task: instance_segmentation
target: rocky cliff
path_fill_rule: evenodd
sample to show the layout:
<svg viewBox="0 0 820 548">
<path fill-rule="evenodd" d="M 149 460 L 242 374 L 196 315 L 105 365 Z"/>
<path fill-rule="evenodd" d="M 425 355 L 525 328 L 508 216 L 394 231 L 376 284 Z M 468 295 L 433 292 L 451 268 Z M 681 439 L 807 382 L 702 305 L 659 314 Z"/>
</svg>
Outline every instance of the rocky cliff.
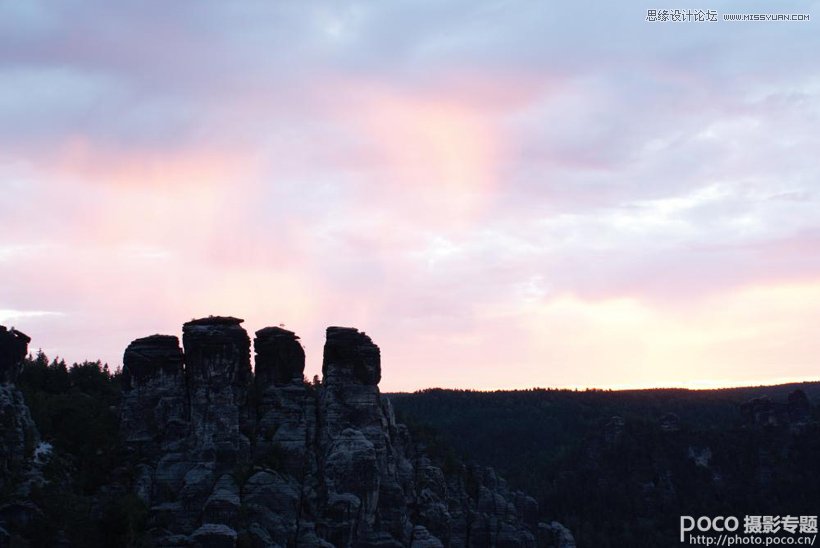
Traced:
<svg viewBox="0 0 820 548">
<path fill-rule="evenodd" d="M 28 520 L 33 512 L 38 511 L 27 500 L 31 487 L 41 482 L 40 466 L 42 465 L 42 453 L 48 450 L 48 444 L 40 444 L 39 434 L 21 392 L 15 384 L 20 373 L 30 340 L 28 336 L 18 331 L 0 325 L 0 495 L 0 546 L 7 546 L 10 536 L 6 529 L 21 521 Z"/>
<path fill-rule="evenodd" d="M 0 326 L 0 490 L 4 489 L 8 481 L 25 466 L 27 460 L 31 457 L 39 439 L 38 433 L 22 395 L 15 385 L 27 352 L 29 337 L 18 331 Z"/>
<path fill-rule="evenodd" d="M 157 335 L 135 340 L 124 352 L 121 430 L 129 461 L 134 463 L 133 489 L 149 508 L 148 528 L 155 544 L 165 546 L 241 546 L 478 547 L 490 546 L 523 547 L 569 542 L 558 524 L 538 526 L 538 506 L 532 497 L 511 490 L 491 469 L 465 466 L 447 475 L 412 440 L 406 427 L 397 423 L 389 400 L 379 392 L 381 368 L 379 347 L 364 333 L 344 326 L 327 328 L 322 383 L 308 384 L 303 379 L 305 354 L 295 333 L 271 326 L 254 333 L 255 373 L 250 370 L 250 340 L 239 318 L 208 317 L 184 324 L 181 349 L 175 336 Z"/>
</svg>

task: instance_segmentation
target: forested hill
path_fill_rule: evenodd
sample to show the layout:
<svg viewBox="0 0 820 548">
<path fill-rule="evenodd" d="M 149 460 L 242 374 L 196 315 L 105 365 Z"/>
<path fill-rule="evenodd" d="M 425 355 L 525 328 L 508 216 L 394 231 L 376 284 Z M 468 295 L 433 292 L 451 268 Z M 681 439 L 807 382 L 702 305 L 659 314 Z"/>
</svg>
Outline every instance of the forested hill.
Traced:
<svg viewBox="0 0 820 548">
<path fill-rule="evenodd" d="M 546 518 L 557 519 L 572 529 L 580 546 L 674 546 L 679 515 L 801 514 L 816 515 L 820 506 L 820 480 L 815 472 L 820 458 L 819 414 L 820 382 L 710 390 L 660 389 L 614 391 L 594 390 L 580 391 L 543 389 L 485 392 L 435 389 L 389 395 L 401 419 L 429 440 L 437 450 L 495 467 L 515 486 L 524 486 L 538 499 Z"/>
</svg>

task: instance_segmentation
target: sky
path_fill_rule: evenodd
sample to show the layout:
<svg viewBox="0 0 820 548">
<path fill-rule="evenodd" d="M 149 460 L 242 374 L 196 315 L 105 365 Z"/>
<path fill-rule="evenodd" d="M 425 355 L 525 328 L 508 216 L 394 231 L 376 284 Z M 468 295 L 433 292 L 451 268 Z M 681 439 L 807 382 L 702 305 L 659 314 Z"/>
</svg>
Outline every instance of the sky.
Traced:
<svg viewBox="0 0 820 548">
<path fill-rule="evenodd" d="M 661 5 L 650 1 L 574 2 L 450 0 L 170 2 L 0 0 L 0 322 L 31 335 L 33 348 L 70 361 L 101 359 L 117 368 L 130 340 L 155 333 L 180 334 L 182 322 L 211 314 L 242 317 L 249 332 L 280 323 L 303 338 L 309 377 L 320 371 L 325 326 L 353 326 L 367 332 L 382 349 L 383 390 L 412 390 L 433 386 L 462 388 L 724 386 L 820 379 L 820 160 L 820 1 L 712 1 L 695 5 Z M 807 13 L 815 21 L 647 23 L 647 9 L 712 9 L 724 13 Z"/>
</svg>

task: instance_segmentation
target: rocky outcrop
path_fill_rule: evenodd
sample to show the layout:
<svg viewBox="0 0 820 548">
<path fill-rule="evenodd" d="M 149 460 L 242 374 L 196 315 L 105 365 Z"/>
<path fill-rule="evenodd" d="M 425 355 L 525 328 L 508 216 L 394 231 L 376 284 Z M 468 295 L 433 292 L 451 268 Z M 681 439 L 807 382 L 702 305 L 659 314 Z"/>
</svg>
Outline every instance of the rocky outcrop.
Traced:
<svg viewBox="0 0 820 548">
<path fill-rule="evenodd" d="M 808 422 L 810 418 L 811 408 L 808 398 L 803 390 L 797 389 L 790 393 L 788 397 L 786 406 L 789 422 L 793 424 L 800 424 Z"/>
<path fill-rule="evenodd" d="M 765 395 L 741 404 L 740 409 L 746 425 L 758 427 L 762 426 L 775 427 L 783 425 L 790 425 L 794 427 L 799 427 L 809 421 L 811 407 L 804 390 L 796 389 L 789 394 L 786 403 L 775 402 Z"/>
<path fill-rule="evenodd" d="M 315 399 L 308 396 L 303 378 L 305 354 L 298 337 L 293 332 L 277 327 L 269 327 L 257 331 L 254 339 L 255 361 L 254 389 L 256 404 L 255 446 L 254 450 L 255 460 L 261 462 L 267 459 L 277 461 L 272 463 L 286 472 L 298 477 L 304 476 L 307 472 L 305 461 L 308 441 L 308 426 L 314 432 L 316 414 Z"/>
<path fill-rule="evenodd" d="M 122 431 L 126 433 L 124 441 L 137 458 L 157 458 L 168 451 L 179 450 L 175 446 L 187 436 L 189 428 L 189 411 L 186 396 L 185 378 L 183 368 L 183 354 L 176 336 L 154 335 L 133 341 L 125 351 L 122 380 L 123 384 L 123 407 L 130 411 L 122 416 Z"/>
<path fill-rule="evenodd" d="M 298 337 L 292 332 L 279 327 L 267 327 L 256 332 L 254 341 L 255 357 L 255 381 L 259 387 L 278 386 L 285 386 L 295 383 L 302 384 L 305 361 L 305 354 Z"/>
<path fill-rule="evenodd" d="M 779 423 L 778 418 L 779 414 L 782 419 L 782 412 L 778 413 L 778 406 L 770 400 L 768 396 L 764 396 L 750 400 L 740 406 L 741 412 L 747 424 L 759 426 L 766 425 L 775 426 Z"/>
<path fill-rule="evenodd" d="M 0 326 L 0 493 L 4 494 L 0 502 L 0 546 L 4 546 L 11 542 L 12 534 L 42 512 L 27 499 L 32 486 L 43 483 L 41 467 L 46 463 L 51 446 L 40 442 L 40 437 L 22 393 L 15 384 L 21 371 L 23 361 L 27 354 L 29 337 L 18 331 Z"/>
<path fill-rule="evenodd" d="M 328 327 L 321 385 L 310 385 L 303 381 L 305 354 L 295 333 L 274 326 L 255 332 L 255 373 L 251 374 L 248 336 L 238 318 L 208 317 L 184 324 L 181 350 L 176 337 L 157 335 L 134 341 L 125 352 L 123 375 L 122 434 L 127 449 L 135 458 L 133 489 L 149 506 L 150 535 L 158 545 L 243 546 L 472 547 L 493 546 L 534 547 L 545 535 L 537 524 L 538 506 L 530 496 L 512 490 L 491 469 L 463 466 L 457 473 L 445 474 L 411 438 L 406 427 L 396 422 L 390 401 L 380 393 L 381 366 L 379 349 L 365 333 L 346 327 Z"/>
<path fill-rule="evenodd" d="M 23 361 L 27 354 L 28 343 L 30 342 L 30 338 L 23 333 L 14 329 L 9 329 L 4 326 L 0 326 L 0 383 L 15 383 L 21 371 Z"/>
<path fill-rule="evenodd" d="M 249 436 L 251 425 L 247 401 L 251 378 L 250 351 L 250 340 L 245 330 L 240 325 L 244 320 L 231 317 L 210 317 L 184 323 L 183 338 L 186 378 L 188 390 L 192 440 L 195 449 L 203 462 L 213 462 L 216 471 L 224 472 L 236 465 L 248 460 L 250 444 Z"/>
<path fill-rule="evenodd" d="M 323 370 L 323 386 L 319 396 L 320 424 L 320 441 L 323 448 L 320 458 L 323 465 L 328 509 L 326 523 L 330 537 L 335 544 L 344 544 L 346 540 L 372 536 L 375 531 L 381 491 L 396 487 L 395 460 L 389 438 L 390 409 L 385 409 L 389 402 L 382 399 L 377 385 L 381 377 L 380 350 L 366 334 L 353 328 L 329 327 L 324 351 Z M 405 514 L 403 497 L 396 497 L 391 502 L 399 505 L 398 512 L 381 520 L 388 531 L 402 539 L 407 533 L 405 524 L 400 521 Z"/>
<path fill-rule="evenodd" d="M 39 435 L 22 394 L 15 384 L 21 370 L 23 361 L 26 356 L 30 338 L 19 331 L 0 326 L 0 490 L 6 487 L 6 483 L 18 476 L 32 456 L 39 442 Z"/>
</svg>

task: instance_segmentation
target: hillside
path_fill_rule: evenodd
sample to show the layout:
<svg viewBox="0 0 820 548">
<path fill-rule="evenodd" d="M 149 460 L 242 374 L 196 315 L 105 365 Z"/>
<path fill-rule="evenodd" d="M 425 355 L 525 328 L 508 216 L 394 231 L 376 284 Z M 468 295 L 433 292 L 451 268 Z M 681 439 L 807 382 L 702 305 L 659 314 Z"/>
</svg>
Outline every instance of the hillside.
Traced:
<svg viewBox="0 0 820 548">
<path fill-rule="evenodd" d="M 515 486 L 524 486 L 538 500 L 544 519 L 556 519 L 571 528 L 580 546 L 668 546 L 676 542 L 679 515 L 801 514 L 816 514 L 820 503 L 820 483 L 815 473 L 820 457 L 820 431 L 817 424 L 820 382 L 696 391 L 679 389 L 604 391 L 536 390 L 484 392 L 432 389 L 410 394 L 390 394 L 399 418 L 444 451 L 452 450 L 455 456 L 495 467 Z"/>
</svg>

